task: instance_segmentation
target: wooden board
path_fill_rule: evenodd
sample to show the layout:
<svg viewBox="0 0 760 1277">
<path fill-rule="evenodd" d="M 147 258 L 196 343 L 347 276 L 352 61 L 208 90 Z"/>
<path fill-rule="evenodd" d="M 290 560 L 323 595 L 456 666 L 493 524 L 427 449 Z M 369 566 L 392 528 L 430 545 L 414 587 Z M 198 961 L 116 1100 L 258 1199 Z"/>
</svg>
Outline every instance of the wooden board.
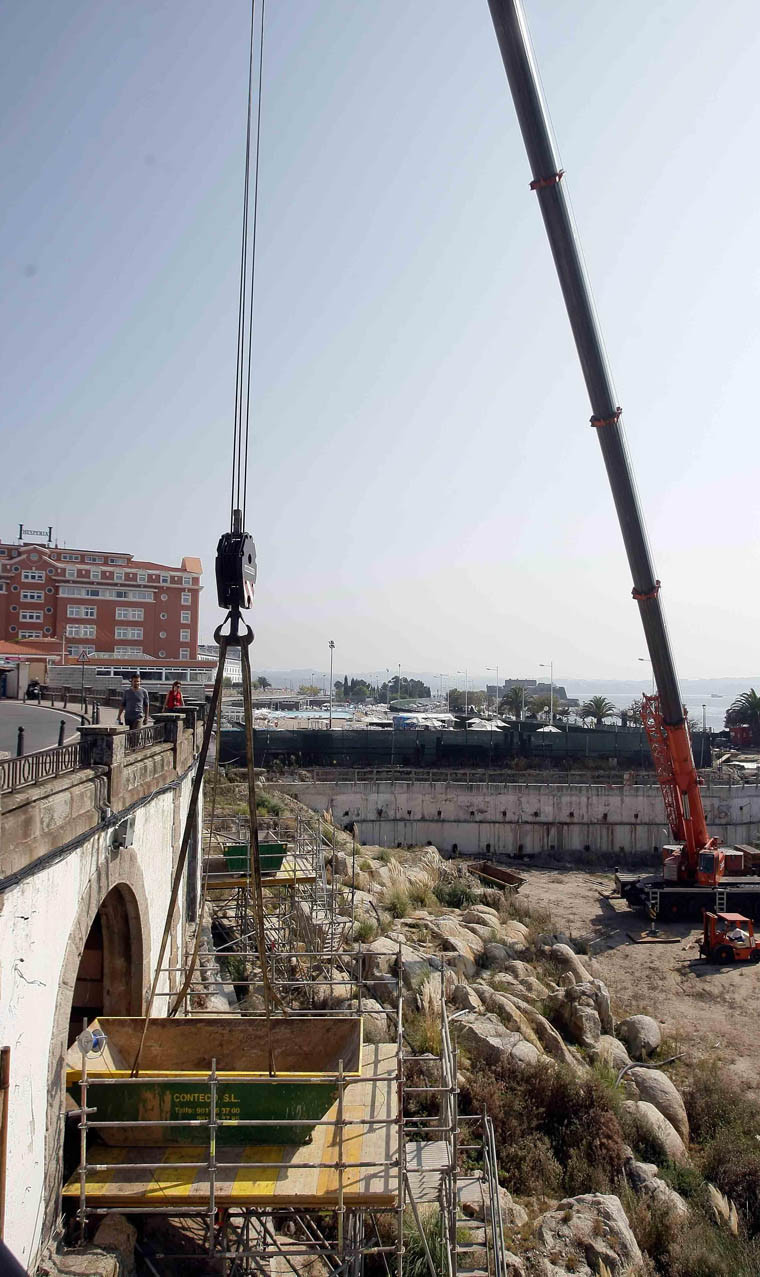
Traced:
<svg viewBox="0 0 760 1277">
<path fill-rule="evenodd" d="M 293 869 L 283 867 L 278 874 L 264 875 L 261 880 L 264 888 L 316 883 L 316 874 L 298 871 L 294 873 Z M 252 890 L 252 880 L 248 875 L 242 874 L 218 873 L 207 877 L 207 889 L 225 890 L 246 888 Z"/>
<path fill-rule="evenodd" d="M 219 1206 L 334 1207 L 338 1199 L 339 1130 L 337 1100 L 324 1117 L 328 1124 L 315 1127 L 312 1143 L 296 1146 L 254 1146 L 218 1148 L 214 1199 Z M 357 1079 L 345 1087 L 344 1117 L 361 1123 L 343 1128 L 344 1196 L 345 1206 L 393 1207 L 397 1199 L 397 1177 L 398 1135 L 397 1124 L 375 1125 L 371 1122 L 397 1118 L 396 1044 L 378 1044 L 363 1047 L 362 1073 L 377 1080 Z M 87 1201 L 90 1206 L 130 1211 L 160 1207 L 207 1207 L 209 1197 L 209 1180 L 206 1168 L 181 1168 L 173 1163 L 206 1160 L 209 1146 L 186 1146 L 171 1148 L 109 1147 L 88 1139 L 88 1162 L 107 1166 L 106 1170 L 87 1172 Z M 68 1202 L 79 1198 L 79 1176 L 76 1171 L 62 1191 Z M 131 1164 L 158 1163 L 156 1169 L 148 1171 L 131 1169 Z"/>
</svg>

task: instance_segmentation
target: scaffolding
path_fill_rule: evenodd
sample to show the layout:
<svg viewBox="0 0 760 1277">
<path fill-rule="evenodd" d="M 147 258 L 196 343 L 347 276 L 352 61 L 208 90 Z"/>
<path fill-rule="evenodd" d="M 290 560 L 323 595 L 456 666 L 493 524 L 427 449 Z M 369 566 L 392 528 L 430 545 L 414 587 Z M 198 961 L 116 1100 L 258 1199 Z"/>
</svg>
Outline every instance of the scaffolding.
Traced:
<svg viewBox="0 0 760 1277">
<path fill-rule="evenodd" d="M 131 1116 L 103 1118 L 110 1109 L 105 1088 L 142 1088 L 151 1094 L 164 1085 L 182 1098 L 182 1075 L 152 1066 L 133 1078 L 85 1050 L 92 1039 L 84 1036 L 69 1055 L 69 1093 L 78 1092 L 79 1166 L 63 1189 L 71 1239 L 83 1243 L 95 1221 L 116 1209 L 139 1225 L 148 1270 L 212 1272 L 228 1277 L 301 1271 L 304 1260 L 319 1258 L 334 1277 L 360 1277 L 367 1270 L 403 1277 L 405 1252 L 412 1233 L 424 1250 L 429 1277 L 457 1277 L 460 1266 L 498 1277 L 505 1271 L 495 1146 L 489 1118 L 459 1114 L 456 1049 L 452 1042 L 441 974 L 439 1053 L 414 1053 L 405 1036 L 401 952 L 385 1014 L 389 1040 L 362 1044 L 359 1072 L 341 1058 L 336 1069 L 298 1077 L 302 1086 L 330 1087 L 330 1103 L 321 1116 L 302 1116 L 302 1108 L 285 1116 L 244 1118 L 230 1111 L 227 1075 L 212 1056 L 205 1075 L 192 1074 L 196 1108 L 167 1117 L 167 1110 L 120 1100 Z M 363 954 L 342 954 L 344 968 L 362 1006 Z M 267 1077 L 236 1074 L 236 1086 L 288 1086 L 292 1074 L 274 1072 Z M 278 996 L 300 1003 L 289 980 L 279 984 Z M 462 1259 L 467 1251 L 486 1258 L 473 1266 Z M 162 1242 L 156 1241 L 156 1216 L 163 1222 Z M 266 1128 L 276 1128 L 277 1142 L 267 1143 Z M 431 1232 L 428 1216 L 432 1208 L 439 1226 Z M 342 1014 L 357 1019 L 357 1011 L 350 1007 Z"/>
</svg>

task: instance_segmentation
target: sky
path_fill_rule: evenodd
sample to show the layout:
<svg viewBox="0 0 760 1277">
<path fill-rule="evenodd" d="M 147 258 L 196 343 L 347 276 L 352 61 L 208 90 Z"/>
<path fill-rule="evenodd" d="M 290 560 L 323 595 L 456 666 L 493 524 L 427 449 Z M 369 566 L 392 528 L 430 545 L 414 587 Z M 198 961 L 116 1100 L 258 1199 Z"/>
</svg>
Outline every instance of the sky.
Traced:
<svg viewBox="0 0 760 1277">
<path fill-rule="evenodd" d="M 555 677 L 638 677 L 646 649 L 589 409 L 485 0 L 269 0 L 266 12 L 248 528 L 258 548 L 254 662 L 260 668 L 328 668 L 328 640 L 335 640 L 335 670 L 481 670 L 498 663 L 502 676 L 540 676 L 539 663 L 553 662 Z M 27 0 L 0 5 L 0 401 L 2 473 L 0 536 L 52 523 L 61 544 L 116 550 L 169 564 L 197 554 L 205 567 L 201 638 L 221 620 L 212 580 L 215 544 L 228 523 L 249 16 L 248 0 Z M 633 7 L 604 0 L 526 0 L 526 10 L 626 426 L 678 667 L 683 677 L 748 675 L 757 670 L 758 582 L 756 372 L 760 360 L 757 137 L 760 133 L 760 8 L 750 0 L 641 0 Z"/>
</svg>

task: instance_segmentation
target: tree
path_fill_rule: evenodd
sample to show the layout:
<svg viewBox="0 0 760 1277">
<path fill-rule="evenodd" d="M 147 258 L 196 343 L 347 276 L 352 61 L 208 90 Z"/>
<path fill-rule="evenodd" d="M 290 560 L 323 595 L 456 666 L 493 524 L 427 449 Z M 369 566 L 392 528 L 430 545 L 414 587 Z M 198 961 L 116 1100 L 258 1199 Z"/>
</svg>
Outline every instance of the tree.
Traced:
<svg viewBox="0 0 760 1277">
<path fill-rule="evenodd" d="M 517 719 L 521 718 L 524 702 L 524 689 L 520 687 L 512 687 L 505 695 L 499 703 L 499 711 L 513 718 Z"/>
<path fill-rule="evenodd" d="M 615 716 L 619 718 L 623 728 L 630 727 L 640 727 L 642 723 L 643 700 L 639 699 L 634 699 L 628 707 L 624 709 L 617 710 Z"/>
<path fill-rule="evenodd" d="M 598 695 L 590 698 L 581 708 L 581 717 L 585 719 L 589 718 L 593 718 L 595 722 L 595 727 L 600 728 L 603 724 L 603 720 L 616 714 L 616 709 L 613 703 L 603 696 Z"/>
<path fill-rule="evenodd" d="M 344 700 L 349 701 L 349 686 L 348 677 L 346 674 L 343 681 L 343 694 Z"/>
<path fill-rule="evenodd" d="M 463 690 L 452 688 L 448 695 L 448 700 L 449 706 L 452 711 L 459 712 L 468 711 L 472 709 L 480 710 L 484 707 L 486 696 L 485 691 L 468 690 L 467 695 L 467 704 L 465 707 L 465 694 Z"/>
<path fill-rule="evenodd" d="M 725 718 L 725 727 L 744 725 L 750 727 L 753 746 L 760 745 L 760 698 L 753 687 L 750 690 L 739 695 L 728 708 Z"/>
<path fill-rule="evenodd" d="M 259 676 L 253 683 L 254 688 L 265 690 L 272 686 L 268 679 L 263 676 Z"/>
<path fill-rule="evenodd" d="M 299 694 L 311 697 L 319 695 L 322 689 L 318 685 L 312 684 L 304 684 L 299 686 Z"/>
<path fill-rule="evenodd" d="M 535 719 L 539 717 L 543 714 L 548 712 L 550 705 L 550 696 L 544 693 L 540 693 L 531 697 L 527 704 L 526 710 L 527 714 L 530 718 Z"/>
<path fill-rule="evenodd" d="M 396 675 L 390 682 L 384 682 L 379 690 L 379 697 L 380 701 L 399 699 L 431 699 L 431 689 L 420 680 L 403 678 L 399 679 Z"/>
</svg>

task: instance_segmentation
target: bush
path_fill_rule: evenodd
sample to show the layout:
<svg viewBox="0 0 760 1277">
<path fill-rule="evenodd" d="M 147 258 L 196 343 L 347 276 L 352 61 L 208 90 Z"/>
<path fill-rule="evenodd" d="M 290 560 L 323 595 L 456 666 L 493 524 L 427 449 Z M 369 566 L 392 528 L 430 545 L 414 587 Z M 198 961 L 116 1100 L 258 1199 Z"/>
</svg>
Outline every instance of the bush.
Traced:
<svg viewBox="0 0 760 1277">
<path fill-rule="evenodd" d="M 400 887 L 393 887 L 387 891 L 383 899 L 383 906 L 392 917 L 397 919 L 405 917 L 409 913 L 410 907 L 410 901 L 408 892 L 404 889 Z"/>
<path fill-rule="evenodd" d="M 679 1220 L 641 1197 L 636 1197 L 630 1189 L 624 1189 L 621 1196 L 632 1230 L 641 1249 L 648 1255 L 660 1277 L 756 1277 L 760 1267 L 760 1246 L 757 1241 L 737 1236 L 717 1226 L 701 1206 L 693 1205 L 687 1221 Z"/>
<path fill-rule="evenodd" d="M 460 909 L 465 908 L 474 903 L 476 895 L 472 888 L 460 880 L 456 880 L 448 882 L 439 882 L 433 889 L 433 893 L 440 903 L 448 907 Z"/>
<path fill-rule="evenodd" d="M 410 882 L 408 889 L 409 898 L 412 904 L 419 908 L 424 908 L 430 904 L 432 896 L 431 890 L 428 883 L 420 882 Z"/>
<path fill-rule="evenodd" d="M 487 1110 L 494 1124 L 497 1148 L 505 1152 L 500 1174 L 506 1187 L 518 1193 L 564 1193 L 571 1196 L 587 1192 L 610 1191 L 621 1175 L 624 1158 L 623 1136 L 608 1090 L 594 1077 L 579 1078 L 572 1070 L 539 1062 L 530 1067 L 520 1067 L 507 1060 L 495 1067 L 475 1066 L 465 1099 L 471 1111 Z"/>
<path fill-rule="evenodd" d="M 355 942 L 367 943 L 372 941 L 375 937 L 377 933 L 377 926 L 372 920 L 366 917 L 361 917 L 355 923 L 353 929 L 353 938 Z"/>
<path fill-rule="evenodd" d="M 683 1092 L 693 1143 L 697 1145 L 696 1153 L 698 1164 L 703 1174 L 734 1202 L 751 1235 L 760 1235 L 760 1140 L 760 1110 L 755 1102 L 742 1093 L 734 1082 L 719 1071 L 719 1065 L 704 1063 L 691 1077 Z"/>
</svg>

